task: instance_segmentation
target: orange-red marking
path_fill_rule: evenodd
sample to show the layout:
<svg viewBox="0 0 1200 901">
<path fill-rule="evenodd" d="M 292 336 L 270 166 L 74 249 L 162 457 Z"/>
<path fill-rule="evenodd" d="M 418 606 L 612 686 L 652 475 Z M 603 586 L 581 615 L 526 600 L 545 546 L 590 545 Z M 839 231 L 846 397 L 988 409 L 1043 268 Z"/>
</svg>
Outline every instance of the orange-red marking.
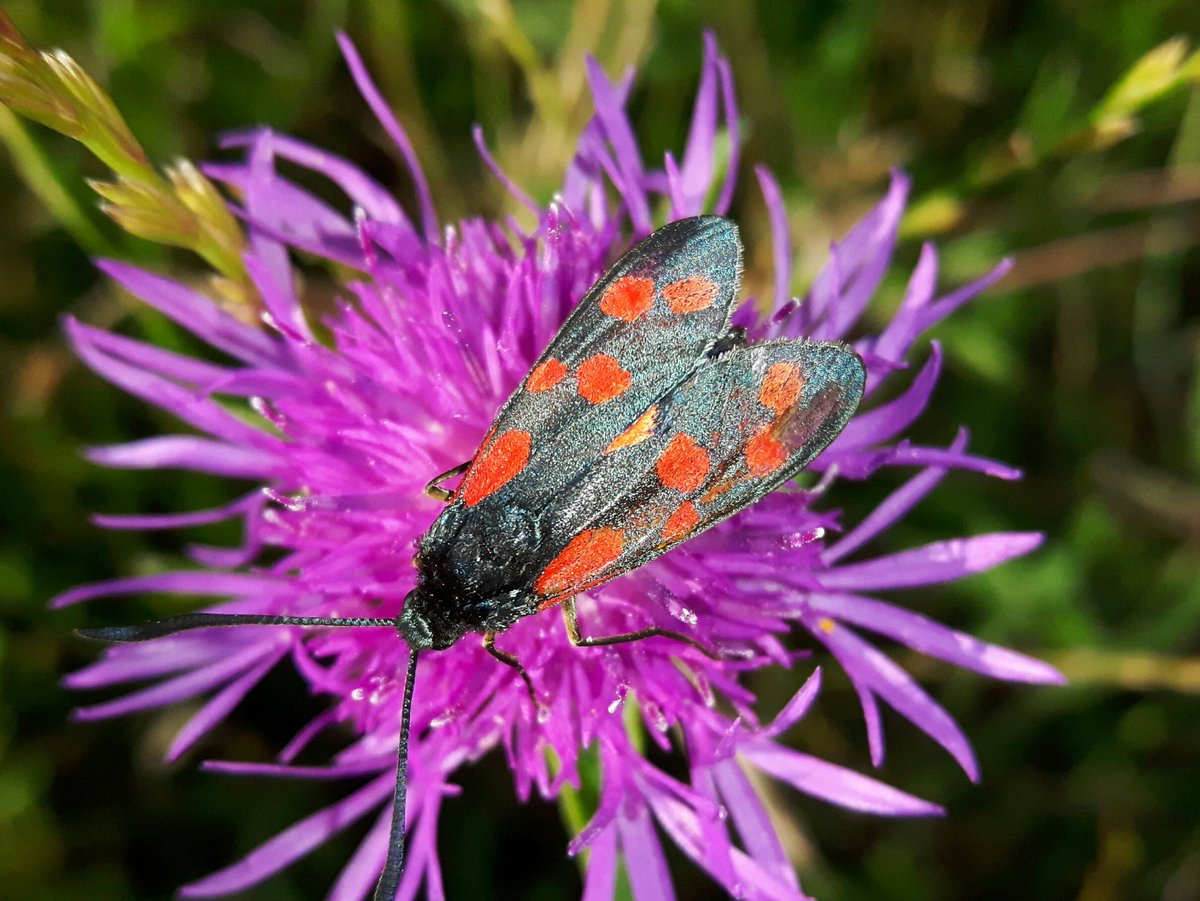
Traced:
<svg viewBox="0 0 1200 901">
<path fill-rule="evenodd" d="M 663 290 L 663 294 L 673 312 L 681 314 L 700 311 L 712 305 L 717 296 L 718 286 L 708 278 L 701 276 L 689 276 L 668 284 Z"/>
<path fill-rule="evenodd" d="M 769 475 L 783 465 L 787 458 L 787 451 L 767 427 L 751 438 L 746 444 L 745 457 L 752 476 L 758 478 Z"/>
<path fill-rule="evenodd" d="M 649 438 L 653 435 L 658 413 L 658 405 L 653 405 L 638 419 L 612 441 L 606 449 L 605 453 L 611 453 L 617 450 L 635 445 Z"/>
<path fill-rule="evenodd" d="M 691 533 L 700 520 L 699 514 L 693 502 L 687 501 L 672 513 L 665 522 L 663 530 L 663 543 L 673 543 L 682 539 Z"/>
<path fill-rule="evenodd" d="M 630 322 L 635 321 L 653 306 L 654 282 L 648 278 L 632 276 L 626 276 L 611 284 L 602 297 L 599 305 L 601 310 L 608 315 Z"/>
<path fill-rule="evenodd" d="M 530 374 L 526 384 L 527 391 L 538 393 L 549 390 L 559 383 L 568 371 L 566 365 L 554 358 L 549 358 L 534 368 Z"/>
<path fill-rule="evenodd" d="M 481 452 L 472 465 L 460 490 L 464 503 L 468 506 L 474 506 L 500 489 L 519 473 L 528 463 L 531 445 L 531 436 L 527 431 L 509 430 L 502 434 Z"/>
<path fill-rule="evenodd" d="M 701 485 L 710 468 L 710 459 L 705 450 L 688 435 L 681 433 L 671 439 L 657 462 L 656 467 L 658 476 L 663 485 L 686 493 L 693 491 Z"/>
<path fill-rule="evenodd" d="M 551 597 L 573 593 L 592 580 L 606 567 L 620 557 L 623 549 L 623 530 L 609 527 L 585 530 L 573 538 L 568 544 L 547 566 L 534 584 L 535 591 L 544 596 Z"/>
<path fill-rule="evenodd" d="M 747 476 L 741 476 L 725 475 L 720 478 L 715 480 L 710 487 L 699 500 L 704 504 L 708 504 L 712 502 L 721 495 L 735 488 L 740 482 L 744 481 Z"/>
<path fill-rule="evenodd" d="M 760 402 L 777 416 L 781 416 L 794 405 L 804 385 L 803 379 L 796 364 L 784 363 L 775 363 L 768 368 L 760 388 L 759 396 Z"/>
<path fill-rule="evenodd" d="M 618 396 L 628 389 L 632 382 L 631 374 L 623 369 L 615 358 L 605 354 L 597 354 L 583 361 L 579 367 L 577 380 L 579 393 L 584 399 L 593 404 L 598 404 Z"/>
</svg>

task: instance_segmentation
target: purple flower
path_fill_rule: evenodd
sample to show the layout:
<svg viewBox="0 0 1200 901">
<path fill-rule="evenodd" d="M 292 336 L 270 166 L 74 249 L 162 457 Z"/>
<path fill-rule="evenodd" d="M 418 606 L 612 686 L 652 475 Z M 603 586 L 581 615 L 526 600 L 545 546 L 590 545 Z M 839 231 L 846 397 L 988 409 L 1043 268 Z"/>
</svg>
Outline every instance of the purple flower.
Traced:
<svg viewBox="0 0 1200 901">
<path fill-rule="evenodd" d="M 363 171 L 299 141 L 262 130 L 231 137 L 245 161 L 207 167 L 238 194 L 251 241 L 246 263 L 262 299 L 264 328 L 247 325 L 183 284 L 114 261 L 99 264 L 112 279 L 224 355 L 219 363 L 188 357 L 70 320 L 65 327 L 80 357 L 102 377 L 182 419 L 188 432 L 92 450 L 92 460 L 125 468 L 181 467 L 251 480 L 262 486 L 218 509 L 165 516 L 98 517 L 115 529 L 178 528 L 237 518 L 245 528 L 239 548 L 194 547 L 195 568 L 80 587 L 57 599 L 60 605 L 143 590 L 212 596 L 214 611 L 321 616 L 394 616 L 414 581 L 413 544 L 438 512 L 421 488 L 430 477 L 470 458 L 498 408 L 604 266 L 660 220 L 728 210 L 738 167 L 738 120 L 730 68 L 710 37 L 687 145 L 658 170 L 646 168 L 623 107 L 632 78 L 613 84 L 594 62 L 588 68 L 595 108 L 555 201 L 544 210 L 500 172 L 476 133 L 483 160 L 534 216 L 534 228 L 474 218 L 443 227 L 410 145 L 346 39 L 341 44 L 363 95 L 404 155 L 417 188 L 419 212 L 413 217 Z M 747 771 L 758 771 L 834 804 L 885 815 L 936 815 L 938 806 L 785 746 L 779 739 L 813 704 L 821 677 L 816 670 L 770 723 L 758 721 L 742 672 L 796 663 L 782 638 L 797 623 L 831 651 L 858 690 L 874 763 L 883 761 L 881 700 L 930 735 L 975 779 L 979 773 L 969 743 L 951 717 L 863 633 L 872 633 L 998 679 L 1059 682 L 1054 669 L 872 597 L 885 589 L 930 585 L 981 571 L 1037 547 L 1037 534 L 1001 533 L 942 541 L 882 558 L 855 554 L 921 500 L 952 467 L 1015 479 L 1014 470 L 968 453 L 965 430 L 946 448 L 917 446 L 901 436 L 928 404 L 942 362 L 937 344 L 914 377 L 901 372 L 917 337 L 1001 277 L 1006 265 L 950 295 L 936 296 L 937 254 L 925 247 L 899 310 L 881 333 L 862 335 L 856 328 L 890 261 L 909 182 L 897 173 L 884 199 L 839 243 L 805 299 L 791 300 L 791 241 L 779 188 L 766 170 L 756 176 L 771 216 L 776 277 L 770 302 L 745 302 L 736 317 L 754 338 L 852 339 L 870 372 L 864 409 L 812 468 L 824 476 L 812 489 L 781 491 L 644 568 L 579 598 L 580 615 L 592 635 L 656 626 L 685 630 L 705 645 L 747 647 L 746 657 L 718 662 L 666 639 L 584 650 L 570 646 L 556 610 L 523 620 L 498 639 L 525 664 L 546 703 L 539 712 L 516 674 L 469 640 L 423 658 L 414 707 L 409 789 L 409 859 L 399 897 L 443 896 L 435 842 L 440 805 L 458 768 L 501 746 L 520 795 L 552 798 L 580 780 L 580 754 L 594 748 L 602 771 L 599 806 L 569 851 L 590 850 L 583 897 L 610 899 L 621 856 L 637 899 L 673 898 L 661 834 L 738 897 L 780 899 L 805 897 Z M 356 900 L 371 892 L 386 854 L 405 647 L 389 629 L 242 628 L 195 631 L 107 649 L 102 660 L 69 677 L 72 688 L 98 688 L 150 680 L 150 685 L 78 712 L 84 720 L 120 715 L 199 697 L 207 699 L 170 745 L 170 760 L 194 746 L 284 657 L 331 702 L 330 710 L 300 730 L 273 764 L 210 763 L 209 770 L 306 778 L 371 777 L 363 787 L 268 841 L 243 860 L 182 890 L 188 898 L 230 894 L 267 878 L 354 821 L 371 814 L 375 823 L 328 896 Z M 316 325 L 297 297 L 288 249 L 302 250 L 358 271 L 335 310 Z M 836 479 L 863 480 L 886 465 L 913 468 L 917 473 L 868 516 L 844 531 L 828 504 Z M 293 764 L 314 735 L 344 723 L 356 737 L 324 768 Z M 346 209 L 336 209 L 275 171 L 280 160 L 323 174 L 346 194 Z M 638 750 L 645 737 L 665 750 L 685 747 L 691 783 L 667 776 Z M 887 402 L 872 403 L 871 395 L 889 379 L 907 385 Z M 724 128 L 732 151 L 727 170 L 718 172 L 716 145 Z"/>
</svg>

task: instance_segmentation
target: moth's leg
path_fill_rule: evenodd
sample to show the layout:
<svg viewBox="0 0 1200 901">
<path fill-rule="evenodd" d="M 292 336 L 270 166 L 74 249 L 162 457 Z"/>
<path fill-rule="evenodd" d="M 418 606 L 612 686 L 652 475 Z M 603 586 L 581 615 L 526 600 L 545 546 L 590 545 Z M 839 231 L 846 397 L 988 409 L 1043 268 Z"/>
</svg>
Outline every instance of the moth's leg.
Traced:
<svg viewBox="0 0 1200 901">
<path fill-rule="evenodd" d="M 463 474 L 471 465 L 471 461 L 467 461 L 435 477 L 424 487 L 424 493 L 433 499 L 448 502 L 453 498 L 453 492 L 440 487 L 441 483 L 456 476 Z"/>
<path fill-rule="evenodd" d="M 598 637 L 586 637 L 581 634 L 574 598 L 569 598 L 562 604 L 563 614 L 569 639 L 575 647 L 587 647 L 612 645 L 654 637 L 665 637 L 685 643 L 695 648 L 713 660 L 725 659 L 721 654 L 684 634 L 656 627 L 652 627 L 634 632 Z"/>
<path fill-rule="evenodd" d="M 531 677 L 515 655 L 501 650 L 495 646 L 495 632 L 486 632 L 483 638 L 483 645 L 489 654 L 502 663 L 516 670 L 524 682 L 532 700 L 539 711 L 544 708 L 536 693 Z"/>
</svg>

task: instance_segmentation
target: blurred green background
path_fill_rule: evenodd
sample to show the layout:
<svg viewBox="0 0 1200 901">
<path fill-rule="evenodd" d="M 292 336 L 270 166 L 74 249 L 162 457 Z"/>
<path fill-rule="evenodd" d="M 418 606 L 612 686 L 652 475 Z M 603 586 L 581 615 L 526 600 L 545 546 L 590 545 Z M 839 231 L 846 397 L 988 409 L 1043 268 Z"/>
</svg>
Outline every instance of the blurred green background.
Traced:
<svg viewBox="0 0 1200 901">
<path fill-rule="evenodd" d="M 913 438 L 943 445 L 966 423 L 975 451 L 1023 467 L 1028 478 L 1014 485 L 958 473 L 877 546 L 880 551 L 987 529 L 1044 530 L 1048 542 L 1037 554 L 959 584 L 890 598 L 981 636 L 1052 660 L 1073 680 L 1065 689 L 998 685 L 904 653 L 901 658 L 973 737 L 985 777 L 976 787 L 918 730 L 891 716 L 884 780 L 946 805 L 950 816 L 939 822 L 877 821 L 780 792 L 788 842 L 808 890 L 824 899 L 1197 899 L 1200 895 L 1200 88 L 1162 74 L 1186 52 L 1179 42 L 1127 77 L 1141 58 L 1170 39 L 1200 40 L 1200 4 L 1186 1 L 746 2 L 490 0 L 253 2 L 162 0 L 9 0 L 4 7 L 35 46 L 66 48 L 112 95 L 154 162 L 215 157 L 218 132 L 264 122 L 352 158 L 408 199 L 411 187 L 340 63 L 332 32 L 343 27 L 355 39 L 412 137 L 433 183 L 441 217 L 508 212 L 510 201 L 480 166 L 468 130 L 479 121 L 502 165 L 541 200 L 549 199 L 589 107 L 582 72 L 583 53 L 594 52 L 612 75 L 635 63 L 642 71 L 630 104 L 647 160 L 683 143 L 701 59 L 701 30 L 710 27 L 733 62 L 746 133 L 743 179 L 734 210 L 749 243 L 748 289 L 761 291 L 771 272 L 765 216 L 748 164 L 766 163 L 782 181 L 807 278 L 828 246 L 879 194 L 893 165 L 915 177 L 914 204 L 894 271 L 873 314 L 883 321 L 924 238 L 940 243 L 944 286 L 956 285 L 1010 253 L 1018 266 L 994 292 L 936 330 L 947 351 L 947 373 Z M 194 771 L 201 757 L 265 759 L 321 706 L 289 671 L 276 672 L 193 757 L 169 769 L 158 764 L 168 736 L 188 715 L 181 709 L 101 724 L 74 724 L 60 678 L 98 653 L 70 635 L 88 611 L 46 612 L 45 600 L 75 583 L 160 568 L 180 558 L 183 536 L 104 532 L 88 523 L 90 513 L 195 509 L 232 497 L 232 486 L 192 474 L 107 472 L 80 459 L 81 447 L 169 431 L 174 424 L 86 372 L 66 351 L 57 322 L 64 312 L 178 346 L 177 333 L 113 293 L 89 265 L 89 253 L 116 255 L 178 274 L 198 269 L 194 259 L 124 235 L 99 214 L 83 180 L 106 171 L 69 139 L 4 118 L 0 169 L 0 563 L 0 897 L 19 899 L 161 899 L 343 793 L 343 786 L 232 779 Z M 461 775 L 467 792 L 448 803 L 439 840 L 451 898 L 577 898 L 580 884 L 552 805 L 517 806 L 503 766 L 495 757 Z M 795 737 L 803 749 L 869 771 L 858 701 L 835 667 L 826 667 L 826 691 Z M 320 898 L 362 834 L 353 830 L 245 898 Z M 859 515 L 905 477 L 897 471 L 865 485 L 840 484 L 833 501 Z M 681 862 L 675 869 L 681 899 L 715 897 L 713 888 Z M 130 622 L 146 615 L 151 600 L 112 601 Z M 776 674 L 764 694 L 785 697 L 801 677 Z"/>
</svg>

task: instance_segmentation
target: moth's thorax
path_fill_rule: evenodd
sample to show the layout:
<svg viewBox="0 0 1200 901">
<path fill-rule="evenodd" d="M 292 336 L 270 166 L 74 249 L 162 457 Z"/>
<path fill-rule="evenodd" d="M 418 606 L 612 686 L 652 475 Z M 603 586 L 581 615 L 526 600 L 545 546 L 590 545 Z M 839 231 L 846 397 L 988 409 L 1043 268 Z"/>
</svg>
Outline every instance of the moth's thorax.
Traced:
<svg viewBox="0 0 1200 901">
<path fill-rule="evenodd" d="M 445 649 L 469 632 L 501 631 L 523 617 L 536 612 L 538 602 L 531 589 L 532 578 L 539 568 L 538 551 L 540 532 L 536 517 L 522 508 L 487 505 L 471 508 L 455 503 L 445 510 L 422 539 L 417 559 L 418 585 L 408 596 L 397 626 L 412 648 Z"/>
<path fill-rule="evenodd" d="M 539 518 L 536 514 L 519 506 L 489 502 L 472 507 L 456 502 L 444 510 L 421 540 L 417 564 L 422 584 L 427 584 L 433 592 L 446 596 L 490 596 L 529 586 L 533 572 L 537 569 L 541 537 Z"/>
</svg>

